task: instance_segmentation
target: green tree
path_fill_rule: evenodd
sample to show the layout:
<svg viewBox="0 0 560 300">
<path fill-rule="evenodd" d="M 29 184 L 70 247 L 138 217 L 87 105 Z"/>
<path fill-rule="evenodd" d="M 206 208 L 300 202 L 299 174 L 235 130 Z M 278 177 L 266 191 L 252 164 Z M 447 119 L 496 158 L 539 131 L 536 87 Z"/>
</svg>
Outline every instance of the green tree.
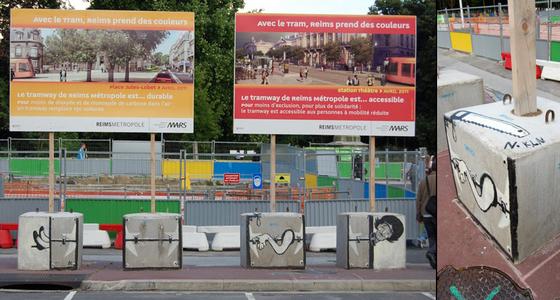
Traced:
<svg viewBox="0 0 560 300">
<path fill-rule="evenodd" d="M 328 63 L 332 63 L 333 68 L 335 64 L 335 63 L 340 60 L 342 49 L 340 43 L 336 42 L 332 42 L 327 44 L 324 48 L 324 52 L 326 59 Z"/>
<path fill-rule="evenodd" d="M 135 58 L 147 58 L 156 48 L 170 33 L 166 31 L 150 31 L 146 30 L 142 31 L 134 30 L 128 30 L 124 32 L 128 36 L 127 40 L 130 46 L 130 51 L 127 52 L 128 56 L 124 57 L 125 71 L 125 82 L 129 82 L 130 65 L 130 61 Z"/>
<path fill-rule="evenodd" d="M 436 6 L 434 0 L 376 0 L 375 4 L 370 8 L 370 14 L 380 14 L 417 15 L 417 44 L 416 111 L 416 136 L 414 139 L 406 138 L 386 138 L 379 144 L 386 143 L 409 148 L 423 146 L 427 147 L 432 153 L 436 150 L 436 113 L 436 98 L 437 64 L 436 37 L 435 33 L 436 23 Z"/>
<path fill-rule="evenodd" d="M 354 39 L 350 41 L 350 51 L 354 56 L 354 60 L 355 64 L 362 65 L 366 65 L 364 64 L 370 63 L 373 57 L 373 49 L 371 39 L 367 38 L 357 38 L 359 39 Z"/>
</svg>

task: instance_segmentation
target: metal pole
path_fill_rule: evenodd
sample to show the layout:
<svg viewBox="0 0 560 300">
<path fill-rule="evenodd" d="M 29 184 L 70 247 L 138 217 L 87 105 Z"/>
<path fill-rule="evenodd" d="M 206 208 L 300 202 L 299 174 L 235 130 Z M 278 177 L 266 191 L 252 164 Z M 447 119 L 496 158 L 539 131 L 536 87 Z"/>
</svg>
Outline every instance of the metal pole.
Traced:
<svg viewBox="0 0 560 300">
<path fill-rule="evenodd" d="M 151 213 L 155 213 L 156 211 L 156 200 L 155 202 L 156 188 L 156 156 L 155 151 L 156 153 L 155 137 L 155 133 L 150 133 L 150 139 L 151 161 Z"/>
<path fill-rule="evenodd" d="M 499 23 L 500 39 L 500 43 L 501 53 L 504 52 L 503 33 L 503 27 L 502 16 L 501 11 L 502 13 L 502 7 L 501 3 L 498 3 L 498 17 Z"/>
<path fill-rule="evenodd" d="M 65 160 L 64 162 L 63 157 L 62 148 L 60 148 L 61 143 L 60 142 L 60 137 L 59 140 L 59 185 L 59 189 L 60 207 L 60 211 L 63 212 L 64 212 L 65 202 L 64 204 L 64 199 L 62 191 L 63 186 L 62 183 L 62 178 L 63 176 L 62 171 L 64 168 Z"/>
<path fill-rule="evenodd" d="M 550 20 L 551 16 L 551 9 L 550 7 L 547 13 L 548 17 L 547 26 L 547 39 L 548 59 L 550 62 L 551 58 L 551 52 L 550 50 L 551 46 L 551 42 L 552 28 Z M 549 2 L 549 8 L 551 5 L 550 0 Z"/>
<path fill-rule="evenodd" d="M 472 32 L 472 22 L 470 14 L 470 6 L 467 5 L 467 17 L 469 25 L 469 32 L 473 33 Z"/>
<path fill-rule="evenodd" d="M 463 30 L 465 26 L 464 24 L 464 20 L 463 9 L 462 0 L 459 0 L 460 8 L 460 14 L 461 20 L 462 28 Z"/>
<path fill-rule="evenodd" d="M 49 213 L 53 213 L 54 211 L 54 186 L 55 180 L 54 175 L 55 177 L 54 156 L 54 132 L 49 132 L 49 170 L 48 183 L 49 187 L 48 196 L 48 209 Z"/>
<path fill-rule="evenodd" d="M 276 164 L 276 135 L 272 134 L 271 136 L 270 151 L 270 211 L 272 212 L 276 212 L 276 190 L 275 186 Z"/>
<path fill-rule="evenodd" d="M 386 183 L 385 181 L 386 186 L 385 191 L 386 189 L 386 198 L 389 198 L 389 180 L 388 175 L 389 157 L 389 150 L 387 147 L 385 150 L 385 175 Z"/>
<path fill-rule="evenodd" d="M 375 191 L 375 137 L 370 135 L 369 140 L 369 163 L 370 167 L 369 178 L 369 204 L 370 212 L 375 212 L 375 202 L 376 198 Z"/>
</svg>

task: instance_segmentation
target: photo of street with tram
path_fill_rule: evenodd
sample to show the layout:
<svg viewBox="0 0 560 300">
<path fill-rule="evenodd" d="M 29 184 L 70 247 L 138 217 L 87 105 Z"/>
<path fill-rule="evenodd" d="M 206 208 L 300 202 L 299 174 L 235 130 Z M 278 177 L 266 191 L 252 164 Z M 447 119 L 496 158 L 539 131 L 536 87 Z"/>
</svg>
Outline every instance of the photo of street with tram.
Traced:
<svg viewBox="0 0 560 300">
<path fill-rule="evenodd" d="M 10 32 L 10 80 L 25 81 L 68 82 L 140 82 L 163 83 L 193 83 L 194 69 L 194 32 L 187 31 L 123 30 L 50 29 L 46 28 L 12 28 Z"/>
<path fill-rule="evenodd" d="M 379 35 L 355 33 L 282 33 L 260 32 L 238 32 L 236 39 L 236 57 L 235 84 L 288 85 L 336 85 L 359 86 L 376 86 L 395 85 L 415 86 L 416 53 L 415 36 L 402 34 L 383 34 Z"/>
</svg>

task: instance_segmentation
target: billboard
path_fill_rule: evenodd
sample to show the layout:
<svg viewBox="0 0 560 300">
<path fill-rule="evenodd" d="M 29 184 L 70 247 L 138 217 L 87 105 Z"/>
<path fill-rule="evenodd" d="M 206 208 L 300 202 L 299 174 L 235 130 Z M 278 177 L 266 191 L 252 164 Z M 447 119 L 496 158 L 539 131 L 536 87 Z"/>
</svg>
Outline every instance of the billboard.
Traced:
<svg viewBox="0 0 560 300">
<path fill-rule="evenodd" d="M 415 136 L 416 16 L 375 16 L 258 14 L 236 14 L 236 22 L 234 104 L 234 133 L 245 134 L 303 134 L 326 135 L 401 136 Z"/>
<path fill-rule="evenodd" d="M 189 12 L 111 11 L 88 10 L 12 9 L 10 29 L 10 131 L 32 131 L 117 132 L 188 133 L 193 132 L 194 100 L 194 14 Z"/>
</svg>

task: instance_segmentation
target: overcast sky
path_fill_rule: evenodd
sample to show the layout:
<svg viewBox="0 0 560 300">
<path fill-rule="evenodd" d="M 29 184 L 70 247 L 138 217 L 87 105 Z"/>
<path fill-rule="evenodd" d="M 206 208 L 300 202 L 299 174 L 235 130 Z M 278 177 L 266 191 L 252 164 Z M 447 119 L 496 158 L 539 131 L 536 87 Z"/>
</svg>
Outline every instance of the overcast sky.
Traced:
<svg viewBox="0 0 560 300">
<path fill-rule="evenodd" d="M 287 13 L 328 14 L 356 14 L 360 15 L 365 14 L 369 11 L 369 7 L 374 4 L 374 0 L 289 0 L 245 0 L 245 8 L 240 11 L 244 12 L 256 9 L 263 9 L 263 12 L 268 13 Z M 84 0 L 65 0 L 68 2 L 76 9 L 86 9 L 90 4 Z"/>
</svg>

